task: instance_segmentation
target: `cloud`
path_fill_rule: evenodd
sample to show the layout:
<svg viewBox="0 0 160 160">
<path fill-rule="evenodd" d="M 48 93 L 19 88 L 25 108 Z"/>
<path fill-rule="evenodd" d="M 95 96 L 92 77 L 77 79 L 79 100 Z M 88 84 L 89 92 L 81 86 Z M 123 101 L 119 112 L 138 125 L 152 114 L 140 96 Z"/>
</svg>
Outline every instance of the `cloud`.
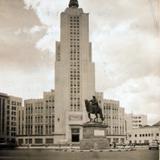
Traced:
<svg viewBox="0 0 160 160">
<path fill-rule="evenodd" d="M 47 51 L 46 50 L 50 52 L 51 53 L 55 52 L 55 45 L 53 45 L 55 41 L 55 37 L 57 34 L 59 30 L 53 26 L 52 26 L 48 28 L 46 34 L 42 37 L 44 38 L 42 38 L 36 43 L 36 47 L 41 50 L 43 51 Z"/>
<path fill-rule="evenodd" d="M 16 95 L 25 98 L 32 98 L 40 96 L 44 90 L 49 89 L 54 87 L 54 83 L 51 83 L 51 78 L 53 82 L 54 76 L 54 72 L 52 69 L 54 66 L 54 55 L 52 55 L 47 52 L 42 51 L 36 48 L 36 44 L 45 34 L 48 28 L 40 22 L 34 11 L 31 9 L 26 10 L 25 5 L 22 0 L 16 0 L 12 1 L 8 0 L 0 0 L 0 17 L 1 15 L 0 24 L 0 67 L 1 65 L 0 72 L 0 88 L 1 92 L 5 92 L 12 95 Z"/>
<path fill-rule="evenodd" d="M 0 25 L 0 57 L 1 57 L 0 61 L 1 69 L 8 70 L 22 70 L 26 72 L 32 72 L 38 70 L 39 70 L 40 65 L 42 67 L 49 67 L 45 65 L 48 64 L 52 65 L 51 64 L 50 58 L 51 56 L 41 51 L 36 48 L 36 44 L 44 35 L 47 29 L 45 25 L 41 24 L 39 20 L 33 10 L 29 9 L 28 11 L 24 8 L 25 6 L 22 0 L 16 0 L 12 1 L 8 0 L 1 0 L 0 3 L 0 12 L 1 16 Z"/>
<path fill-rule="evenodd" d="M 40 32 L 45 29 L 47 28 L 44 26 L 38 26 L 36 25 L 30 29 L 30 33 L 33 34 L 39 32 Z"/>
<path fill-rule="evenodd" d="M 24 4 L 22 0 L 13 0 L 15 1 L 7 0 L 1 0 L 0 3 L 0 9 L 1 17 L 0 24 L 0 28 L 10 28 L 14 29 L 26 27 L 26 28 L 29 27 L 29 28 L 33 26 L 34 24 L 39 25 L 40 23 L 37 17 L 34 13 L 33 10 L 28 10 L 24 9 Z"/>
<path fill-rule="evenodd" d="M 126 112 L 131 113 L 131 112 L 134 113 L 140 114 L 140 113 L 152 115 L 155 115 L 157 118 L 153 117 L 152 118 L 152 122 L 151 120 L 150 123 L 152 123 L 156 122 L 157 121 L 153 121 L 155 118 L 158 122 L 158 120 L 159 117 L 160 120 L 160 111 L 159 106 L 160 106 L 159 102 L 160 90 L 160 77 L 150 76 L 145 77 L 136 79 L 129 79 L 124 83 L 114 88 L 111 88 L 105 91 L 105 96 L 109 98 L 119 99 L 122 107 L 125 107 L 126 111 Z"/>
<path fill-rule="evenodd" d="M 31 28 L 22 27 L 24 28 L 18 28 L 18 30 L 14 31 L 14 34 L 18 36 L 18 35 L 25 34 L 34 34 L 38 32 L 43 32 L 41 31 L 48 29 L 44 26 L 38 26 L 36 25 Z"/>
<path fill-rule="evenodd" d="M 53 88 L 54 88 L 53 78 L 54 72 L 53 70 L 49 70 L 46 68 L 42 68 L 34 72 L 24 72 L 20 71 L 10 70 L 5 71 L 1 70 L 1 72 L 0 76 L 6 77 L 4 78 L 0 78 L 0 91 L 7 94 L 22 97 L 28 99 L 38 98 L 42 97 L 43 91 L 48 91 Z"/>
</svg>

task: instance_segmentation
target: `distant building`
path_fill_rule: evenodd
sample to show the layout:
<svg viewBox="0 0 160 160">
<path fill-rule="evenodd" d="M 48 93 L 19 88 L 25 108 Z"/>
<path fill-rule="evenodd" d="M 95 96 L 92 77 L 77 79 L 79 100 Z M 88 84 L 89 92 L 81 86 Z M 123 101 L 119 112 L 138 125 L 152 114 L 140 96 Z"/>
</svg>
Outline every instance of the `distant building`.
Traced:
<svg viewBox="0 0 160 160">
<path fill-rule="evenodd" d="M 128 143 L 141 144 L 148 144 L 154 140 L 159 141 L 160 143 L 160 122 L 157 122 L 159 123 L 152 125 L 154 126 L 149 126 L 149 125 L 137 128 L 130 130 L 127 134 L 127 139 Z"/>
<path fill-rule="evenodd" d="M 18 109 L 22 107 L 22 98 L 11 96 L 8 95 L 3 93 L 0 93 L 0 143 L 16 143 L 16 137 L 18 124 L 18 120 L 17 115 Z"/>
<path fill-rule="evenodd" d="M 24 107 L 19 107 L 17 115 L 18 119 L 17 136 L 17 141 L 18 145 L 53 145 L 57 143 L 56 140 L 57 134 L 55 137 L 55 123 L 56 125 L 55 118 L 56 113 L 55 106 L 55 93 L 52 89 L 50 92 L 44 92 L 43 97 L 42 99 L 33 99 L 25 100 L 24 103 Z M 118 143 L 124 143 L 126 138 L 124 127 L 124 109 L 119 106 L 119 101 L 109 100 L 107 100 L 103 99 L 103 93 L 99 92 L 98 91 L 95 95 L 98 101 L 99 105 L 102 109 L 105 119 L 105 123 L 108 125 L 107 130 L 107 137 L 106 137 L 109 141 L 111 143 L 115 142 Z M 79 134 L 80 134 L 73 122 L 71 126 L 73 132 L 68 132 L 71 134 L 70 139 L 75 140 L 81 136 L 83 137 L 82 132 L 80 136 Z M 73 143 L 70 141 L 62 141 L 62 140 L 58 143 L 68 143 L 66 144 Z M 75 114 L 75 117 L 69 117 L 74 120 L 75 120 L 77 114 Z M 86 110 L 85 113 L 87 113 Z M 81 127 L 80 124 L 79 127 Z"/>
<path fill-rule="evenodd" d="M 103 100 L 103 107 L 105 119 L 105 124 L 108 126 L 107 131 L 108 136 L 107 137 L 110 143 L 116 142 L 117 143 L 124 143 L 126 139 L 125 125 L 124 112 L 124 108 L 120 107 L 119 101 L 111 100 Z"/>
<path fill-rule="evenodd" d="M 6 142 L 8 140 L 9 136 L 9 123 L 7 126 L 7 118 L 6 118 L 7 116 L 9 120 L 9 117 L 7 115 L 7 110 L 8 110 L 8 115 L 10 111 L 9 110 L 9 109 L 7 109 L 8 97 L 8 95 L 6 94 L 0 93 L 0 143 Z"/>
<path fill-rule="evenodd" d="M 98 101 L 99 106 L 101 107 L 103 112 L 105 111 L 102 109 L 104 109 L 103 104 L 104 106 L 104 102 L 102 101 L 104 101 L 103 92 L 97 92 L 96 91 L 95 96 Z"/>
<path fill-rule="evenodd" d="M 49 145 L 53 145 L 54 141 L 54 137 L 53 139 L 54 134 L 54 130 L 55 126 L 54 122 L 55 112 L 55 107 L 54 103 L 55 95 L 53 90 L 50 92 L 44 92 L 43 97 L 43 99 L 35 99 L 25 100 L 24 103 L 24 109 L 20 110 L 19 111 L 19 121 L 20 119 L 19 127 L 20 129 L 18 133 L 20 134 L 17 137 L 17 141 L 19 145 L 29 145 L 27 144 L 34 145 L 45 145 L 43 144 Z"/>
<path fill-rule="evenodd" d="M 138 128 L 144 126 L 148 125 L 147 124 L 147 115 L 139 114 L 126 114 L 125 116 L 126 126 L 126 130 L 127 132 L 133 129 Z"/>
</svg>

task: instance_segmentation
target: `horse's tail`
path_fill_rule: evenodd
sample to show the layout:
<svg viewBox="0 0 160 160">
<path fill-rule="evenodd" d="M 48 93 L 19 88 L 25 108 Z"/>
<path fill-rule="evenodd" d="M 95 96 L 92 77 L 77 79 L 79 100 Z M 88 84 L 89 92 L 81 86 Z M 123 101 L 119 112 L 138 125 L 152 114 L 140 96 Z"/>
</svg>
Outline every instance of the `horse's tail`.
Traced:
<svg viewBox="0 0 160 160">
<path fill-rule="evenodd" d="M 105 118 L 104 117 L 102 111 L 102 110 L 99 106 L 99 112 L 101 120 L 104 121 Z"/>
</svg>

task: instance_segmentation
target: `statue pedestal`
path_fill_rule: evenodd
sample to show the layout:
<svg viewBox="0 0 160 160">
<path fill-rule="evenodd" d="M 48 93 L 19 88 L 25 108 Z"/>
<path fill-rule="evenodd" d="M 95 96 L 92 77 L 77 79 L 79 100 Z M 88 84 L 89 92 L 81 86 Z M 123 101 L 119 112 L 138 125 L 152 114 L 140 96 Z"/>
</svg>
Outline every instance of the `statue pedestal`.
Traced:
<svg viewBox="0 0 160 160">
<path fill-rule="evenodd" d="M 106 137 L 107 133 L 106 131 L 107 126 L 103 124 L 99 123 L 85 123 L 83 126 L 83 138 L 80 142 L 80 148 L 81 150 L 100 149 L 105 149 L 109 148 L 109 143 Z"/>
</svg>

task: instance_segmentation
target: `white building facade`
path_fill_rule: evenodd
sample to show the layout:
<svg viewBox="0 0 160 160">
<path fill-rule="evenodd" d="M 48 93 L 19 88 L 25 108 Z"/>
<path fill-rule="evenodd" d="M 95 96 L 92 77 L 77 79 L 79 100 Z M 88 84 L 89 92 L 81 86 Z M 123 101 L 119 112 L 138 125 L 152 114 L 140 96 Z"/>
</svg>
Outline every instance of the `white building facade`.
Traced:
<svg viewBox="0 0 160 160">
<path fill-rule="evenodd" d="M 133 129 L 138 128 L 144 126 L 148 125 L 147 124 L 147 115 L 141 114 L 125 114 L 126 128 L 127 132 Z"/>
<path fill-rule="evenodd" d="M 55 114 L 55 107 L 54 103 L 55 95 L 54 90 L 49 91 L 51 92 L 44 92 L 43 97 L 42 99 L 33 99 L 25 100 L 24 103 L 24 107 L 18 110 L 18 119 L 20 120 L 18 125 L 19 131 L 17 135 L 17 141 L 18 145 L 53 145 L 54 143 L 54 130 L 55 126 L 54 122 Z"/>
<path fill-rule="evenodd" d="M 0 143 L 6 143 L 10 144 L 11 143 L 16 144 L 16 137 L 18 130 L 18 122 L 19 120 L 17 114 L 18 116 L 18 109 L 22 107 L 22 98 L 8 95 L 3 93 L 0 93 Z"/>
<path fill-rule="evenodd" d="M 56 111 L 55 120 L 55 143 L 70 142 L 78 142 L 82 137 L 82 129 L 81 125 L 88 120 L 86 113 L 85 104 L 85 99 L 91 99 L 95 92 L 95 70 L 94 63 L 92 63 L 92 47 L 89 41 L 89 14 L 84 12 L 79 6 L 77 0 L 70 0 L 69 7 L 63 12 L 61 14 L 60 42 L 56 42 L 56 52 L 55 75 L 55 113 Z M 77 133 L 77 137 L 73 135 Z"/>
<path fill-rule="evenodd" d="M 137 144 L 141 145 L 142 144 L 146 144 L 146 145 L 153 141 L 157 141 L 160 142 L 160 124 L 159 126 L 157 125 L 158 126 L 152 125 L 154 126 L 149 126 L 141 127 L 130 130 L 127 134 L 127 142 L 131 144 Z"/>
<path fill-rule="evenodd" d="M 125 119 L 124 117 L 125 113 L 124 108 L 120 107 L 119 101 L 111 100 L 105 100 L 104 98 L 103 103 L 103 108 L 105 119 L 105 124 L 108 126 L 107 131 L 107 138 L 110 143 L 114 143 L 112 142 L 119 143 L 125 143 L 126 139 L 125 124 Z"/>
</svg>

